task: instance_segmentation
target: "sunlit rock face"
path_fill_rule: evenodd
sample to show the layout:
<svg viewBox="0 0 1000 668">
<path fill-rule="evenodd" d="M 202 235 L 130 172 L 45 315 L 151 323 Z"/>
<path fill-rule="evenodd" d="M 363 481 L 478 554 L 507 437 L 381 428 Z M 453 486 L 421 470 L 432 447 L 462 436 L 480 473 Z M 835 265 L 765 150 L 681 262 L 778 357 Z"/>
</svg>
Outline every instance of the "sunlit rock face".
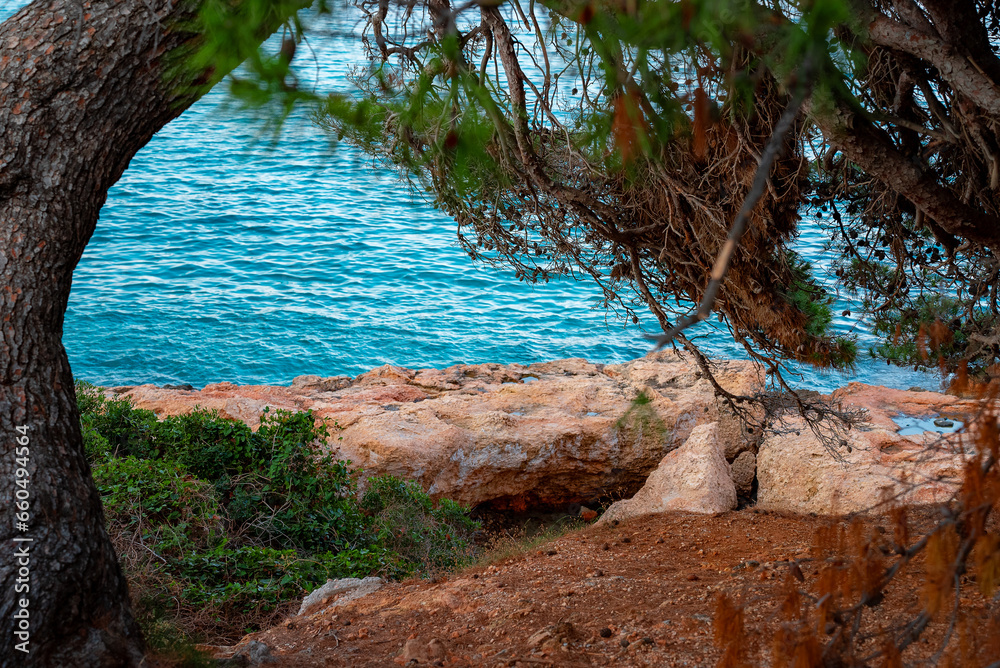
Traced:
<svg viewBox="0 0 1000 668">
<path fill-rule="evenodd" d="M 601 518 L 601 522 L 612 522 L 636 516 L 669 511 L 682 511 L 713 514 L 735 509 L 737 505 L 737 492 L 730 467 L 725 458 L 725 446 L 720 442 L 717 422 L 697 426 L 684 444 L 666 455 L 641 488 L 632 498 L 613 503 Z"/>
<path fill-rule="evenodd" d="M 651 512 L 681 507 L 714 512 L 730 505 L 729 483 L 717 475 L 724 463 L 746 503 L 754 490 L 759 508 L 792 513 L 844 514 L 874 508 L 887 499 L 908 503 L 934 502 L 950 496 L 972 450 L 970 437 L 948 432 L 971 422 L 978 404 L 933 392 L 896 390 L 853 383 L 823 399 L 866 411 L 865 422 L 847 433 L 847 443 L 831 450 L 799 417 L 792 415 L 759 442 L 745 440 L 745 434 L 691 361 L 670 351 L 614 365 L 593 364 L 578 358 L 527 365 L 478 364 L 419 370 L 386 365 L 355 377 L 301 376 L 289 386 L 239 386 L 222 382 L 197 390 L 169 389 L 147 385 L 111 390 L 162 416 L 188 413 L 198 405 L 257 428 L 264 409 L 311 410 L 331 428 L 326 450 L 362 470 L 361 479 L 384 473 L 417 481 L 436 498 L 447 497 L 468 505 L 488 504 L 499 509 L 554 507 L 606 498 L 631 499 L 655 470 L 649 491 L 640 494 Z M 748 362 L 722 362 L 714 368 L 721 385 L 735 394 L 751 394 L 762 387 L 760 376 Z M 679 449 L 700 426 L 713 425 L 711 442 L 718 448 L 693 448 L 707 442 L 703 432 L 688 451 Z M 697 483 L 684 477 L 704 476 L 716 497 L 707 500 Z M 686 470 L 685 456 L 704 464 L 696 471 L 670 476 L 672 470 Z"/>
<path fill-rule="evenodd" d="M 328 451 L 362 469 L 364 477 L 385 473 L 417 481 L 435 497 L 446 497 L 470 505 L 488 503 L 499 508 L 524 509 L 537 506 L 556 506 L 610 496 L 627 497 L 636 492 L 667 453 L 683 444 L 698 425 L 726 421 L 711 387 L 690 360 L 667 351 L 617 365 L 592 364 L 577 358 L 522 366 L 493 364 L 458 365 L 441 370 L 413 370 L 387 365 L 353 378 L 297 377 L 291 386 L 239 386 L 221 382 L 196 391 L 158 388 L 150 385 L 114 389 L 140 407 L 155 411 L 159 417 L 186 413 L 200 406 L 257 427 L 264 408 L 312 411 L 331 426 Z M 748 362 L 723 362 L 716 369 L 716 377 L 726 389 L 739 393 L 751 392 L 760 384 L 758 374 Z"/>
<path fill-rule="evenodd" d="M 846 408 L 865 409 L 866 422 L 846 433 L 846 443 L 837 444 L 812 431 L 798 416 L 785 422 L 780 433 L 764 438 L 757 456 L 758 507 L 776 511 L 833 515 L 885 509 L 892 504 L 921 504 L 943 501 L 955 493 L 965 465 L 974 454 L 976 427 L 972 420 L 980 408 L 978 403 L 935 392 L 897 390 L 851 382 L 828 397 Z M 969 433 L 955 433 L 964 424 L 970 424 Z"/>
</svg>

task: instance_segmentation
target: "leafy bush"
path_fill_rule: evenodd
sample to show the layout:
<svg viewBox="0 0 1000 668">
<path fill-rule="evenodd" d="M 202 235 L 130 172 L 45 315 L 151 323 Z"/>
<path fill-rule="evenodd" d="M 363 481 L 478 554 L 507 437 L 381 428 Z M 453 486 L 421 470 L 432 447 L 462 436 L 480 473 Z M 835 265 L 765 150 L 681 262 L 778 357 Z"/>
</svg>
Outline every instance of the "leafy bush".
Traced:
<svg viewBox="0 0 1000 668">
<path fill-rule="evenodd" d="M 176 572 L 185 582 L 183 595 L 187 602 L 194 605 L 216 605 L 237 608 L 244 611 L 256 609 L 261 603 L 277 605 L 285 601 L 299 598 L 329 579 L 347 577 L 379 571 L 384 564 L 384 550 L 347 550 L 302 556 L 296 550 L 247 546 L 236 549 L 220 548 L 212 551 L 190 555 L 176 562 Z"/>
<path fill-rule="evenodd" d="M 107 454 L 118 456 L 136 455 L 142 457 L 149 456 L 154 433 L 158 424 L 155 414 L 151 411 L 134 408 L 128 399 L 110 399 L 104 396 L 101 389 L 86 383 L 78 383 L 77 388 L 77 399 L 81 414 L 81 424 L 84 434 L 84 443 L 89 456 L 99 456 Z"/>
<path fill-rule="evenodd" d="M 377 542 L 399 557 L 396 566 L 401 574 L 425 571 L 439 571 L 454 568 L 472 555 L 472 535 L 480 526 L 468 516 L 467 509 L 448 499 L 442 499 L 436 507 L 431 499 L 416 483 L 389 476 L 371 478 L 360 504 L 371 519 Z"/>
<path fill-rule="evenodd" d="M 212 486 L 195 478 L 175 463 L 156 460 L 143 460 L 128 456 L 121 458 L 110 458 L 94 463 L 92 470 L 95 482 L 100 490 L 108 526 L 117 534 L 125 534 L 156 552 L 162 557 L 188 550 L 209 548 L 219 543 L 223 535 L 221 511 Z"/>
<path fill-rule="evenodd" d="M 944 295 L 921 295 L 913 301 L 911 308 L 888 310 L 875 318 L 874 333 L 881 337 L 881 341 L 870 350 L 872 357 L 881 357 L 894 364 L 919 368 L 934 368 L 941 361 L 946 362 L 960 358 L 969 347 L 969 330 L 964 327 L 977 325 L 976 318 L 968 318 L 963 322 L 960 301 Z M 969 370 L 979 374 L 983 370 L 975 367 Z"/>
<path fill-rule="evenodd" d="M 477 524 L 468 517 L 468 510 L 446 499 L 436 505 L 418 485 L 389 477 L 373 478 L 360 500 L 348 464 L 321 452 L 319 446 L 330 433 L 310 412 L 266 411 L 256 432 L 242 422 L 221 418 L 217 412 L 202 410 L 158 421 L 152 412 L 135 408 L 128 399 L 108 399 L 99 388 L 81 383 L 76 386 L 85 446 L 104 505 L 109 532 L 128 576 L 138 614 L 150 634 L 164 637 L 164 647 L 184 649 L 171 634 L 180 633 L 216 642 L 229 642 L 274 620 L 282 610 L 289 611 L 301 596 L 332 578 L 379 574 L 391 576 L 430 573 L 459 565 L 470 557 Z"/>
</svg>

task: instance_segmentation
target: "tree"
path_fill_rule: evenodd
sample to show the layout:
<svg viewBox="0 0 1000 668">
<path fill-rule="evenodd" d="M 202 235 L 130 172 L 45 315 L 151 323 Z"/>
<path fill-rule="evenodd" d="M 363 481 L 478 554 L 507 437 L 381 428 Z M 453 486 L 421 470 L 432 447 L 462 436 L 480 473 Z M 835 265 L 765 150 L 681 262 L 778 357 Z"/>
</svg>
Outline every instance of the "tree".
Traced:
<svg viewBox="0 0 1000 668">
<path fill-rule="evenodd" d="M 61 338 L 73 271 L 93 231 L 108 190 L 123 173 L 132 157 L 156 132 L 195 101 L 211 85 L 251 51 L 302 4 L 277 2 L 255 7 L 252 18 L 241 5 L 175 0 L 85 1 L 32 2 L 0 26 L 0 128 L 0 194 L 3 204 L 0 214 L 0 430 L 4 444 L 0 473 L 5 489 L 0 530 L 0 665 L 77 666 L 137 666 L 143 659 L 143 639 L 131 612 L 126 583 L 105 530 L 101 502 L 84 455 L 73 379 Z M 202 50 L 200 34 L 206 24 L 229 29 L 234 41 L 225 62 Z"/>
<path fill-rule="evenodd" d="M 514 268 L 518 278 L 531 282 L 573 273 L 600 283 L 608 306 L 635 320 L 647 308 L 670 336 L 709 313 L 692 307 L 707 298 L 749 355 L 777 374 L 782 360 L 794 359 L 822 366 L 850 366 L 858 354 L 856 343 L 831 331 L 830 298 L 791 247 L 802 210 L 812 208 L 822 217 L 843 287 L 859 292 L 884 344 L 874 352 L 897 364 L 960 367 L 986 377 L 999 354 L 996 247 L 1000 237 L 1000 60 L 996 56 L 999 9 L 982 0 L 792 0 L 773 2 L 707 0 L 602 2 L 550 0 L 542 7 L 469 3 L 361 1 L 372 68 L 355 79 L 362 96 L 330 98 L 320 122 L 403 172 L 458 222 L 460 241 L 473 259 Z M 744 203 L 752 206 L 744 231 L 733 225 Z M 770 143 L 778 152 L 769 169 L 758 169 Z M 771 137 L 784 110 L 791 110 L 788 129 Z M 763 192 L 752 192 L 759 171 Z"/>
<path fill-rule="evenodd" d="M 364 96 L 325 100 L 322 123 L 403 170 L 459 222 L 461 242 L 475 259 L 512 266 L 523 281 L 576 272 L 602 284 L 608 306 L 636 319 L 641 305 L 668 331 L 705 296 L 750 354 L 774 372 L 789 357 L 823 365 L 850 365 L 858 352 L 852 341 L 831 335 L 828 298 L 790 247 L 802 206 L 827 207 L 845 285 L 861 290 L 887 342 L 882 354 L 899 363 L 927 363 L 934 347 L 944 364 L 988 374 L 996 361 L 1000 159 L 1000 60 L 994 55 L 999 9 L 983 0 L 802 0 L 770 3 L 730 0 L 589 2 L 549 0 L 544 8 L 474 2 L 362 0 L 374 68 L 357 80 Z M 34 2 L 0 26 L 0 149 L 2 336 L 0 365 L 0 427 L 5 445 L 0 479 L 13 485 L 2 515 L 0 664 L 135 665 L 144 650 L 82 449 L 72 378 L 60 335 L 73 271 L 96 224 L 107 191 L 150 137 L 247 56 L 252 76 L 235 79 L 235 90 L 250 101 L 281 101 L 281 113 L 314 96 L 299 90 L 288 70 L 303 26 L 293 19 L 279 55 L 267 56 L 256 47 L 306 3 L 134 0 L 85 2 Z M 31 654 L 16 650 L 22 597 L 27 602 Z M 31 591 L 19 596 L 20 558 L 28 561 Z M 744 231 L 731 226 L 745 202 L 753 206 Z M 18 529 L 18 512 L 28 512 L 27 530 Z M 787 131 L 774 132 L 780 117 L 789 119 Z"/>
</svg>

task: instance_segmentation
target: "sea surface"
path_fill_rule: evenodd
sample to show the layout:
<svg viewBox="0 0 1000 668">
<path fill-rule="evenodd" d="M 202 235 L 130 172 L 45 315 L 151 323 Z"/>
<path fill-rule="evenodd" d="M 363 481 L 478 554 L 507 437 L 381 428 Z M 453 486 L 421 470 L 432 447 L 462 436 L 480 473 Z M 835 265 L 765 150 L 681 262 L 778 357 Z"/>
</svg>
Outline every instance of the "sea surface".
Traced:
<svg viewBox="0 0 1000 668">
<path fill-rule="evenodd" d="M 120 182 L 111 191 L 94 235 L 76 271 L 63 335 L 75 377 L 103 385 L 190 383 L 288 384 L 297 374 L 354 375 L 386 363 L 418 368 L 482 362 L 524 363 L 579 356 L 595 362 L 619 362 L 644 355 L 650 349 L 642 334 L 657 329 L 652 315 L 628 326 L 596 306 L 602 294 L 593 283 L 562 280 L 532 287 L 518 282 L 512 274 L 474 264 L 457 246 L 454 221 L 413 195 L 394 174 L 377 166 L 346 144 L 335 145 L 301 113 L 292 117 L 275 145 L 253 114 L 235 108 L 222 85 L 161 131 L 134 159 Z M 344 14 L 328 19 L 297 56 L 301 83 L 322 90 L 349 90 L 345 75 L 363 61 L 355 16 Z M 938 388 L 939 377 L 863 360 L 855 373 L 827 373 L 805 368 L 794 384 L 828 391 L 851 380 L 901 387 Z M 693 331 L 704 350 L 722 358 L 746 356 L 723 332 L 706 323 Z M 821 270 L 827 265 L 819 226 L 806 223 L 798 243 L 799 251 Z M 838 315 L 835 326 L 858 335 L 863 349 L 872 339 L 861 323 Z M 849 300 L 840 300 L 836 311 L 852 308 Z"/>
</svg>

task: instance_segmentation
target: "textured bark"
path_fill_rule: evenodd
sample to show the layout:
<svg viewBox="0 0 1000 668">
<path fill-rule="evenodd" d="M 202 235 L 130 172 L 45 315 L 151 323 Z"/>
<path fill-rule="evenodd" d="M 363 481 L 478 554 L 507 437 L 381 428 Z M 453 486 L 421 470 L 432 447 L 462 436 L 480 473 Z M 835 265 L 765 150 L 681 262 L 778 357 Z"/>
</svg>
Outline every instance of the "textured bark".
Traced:
<svg viewBox="0 0 1000 668">
<path fill-rule="evenodd" d="M 938 69 L 942 77 L 957 91 L 976 101 L 976 104 L 993 115 L 1000 116 L 1000 88 L 975 65 L 977 65 L 955 47 L 938 37 L 897 22 L 879 14 L 868 25 L 871 42 L 883 47 L 903 52 L 926 61 Z"/>
<path fill-rule="evenodd" d="M 964 203 L 950 190 L 943 187 L 937 175 L 924 169 L 920 164 L 909 159 L 896 148 L 887 134 L 843 105 L 832 111 L 820 109 L 809 103 L 806 107 L 813 120 L 827 138 L 847 159 L 909 200 L 949 234 L 988 245 L 1000 244 L 1000 219 Z"/>
<path fill-rule="evenodd" d="M 0 25 L 0 365 L 0 482 L 3 486 L 0 519 L 0 666 L 123 666 L 141 663 L 144 645 L 128 601 L 127 586 L 106 532 L 100 499 L 84 455 L 71 372 L 61 339 L 72 274 L 96 225 L 107 192 L 152 135 L 194 101 L 194 96 L 164 83 L 164 61 L 194 37 L 175 27 L 178 20 L 192 18 L 193 0 L 37 0 Z M 18 425 L 27 426 L 30 515 L 28 531 L 17 530 L 14 499 L 16 468 L 15 449 Z M 22 598 L 29 600 L 30 652 L 18 651 L 14 614 Z M 30 592 L 15 592 L 19 568 L 16 550 L 29 547 Z M 14 543 L 14 538 L 30 538 L 32 542 Z"/>
<path fill-rule="evenodd" d="M 1000 83 L 1000 60 L 991 47 L 985 21 L 980 19 L 975 2 L 971 0 L 923 0 L 922 3 L 933 20 L 937 32 L 944 40 L 963 51 L 995 83 Z"/>
</svg>

